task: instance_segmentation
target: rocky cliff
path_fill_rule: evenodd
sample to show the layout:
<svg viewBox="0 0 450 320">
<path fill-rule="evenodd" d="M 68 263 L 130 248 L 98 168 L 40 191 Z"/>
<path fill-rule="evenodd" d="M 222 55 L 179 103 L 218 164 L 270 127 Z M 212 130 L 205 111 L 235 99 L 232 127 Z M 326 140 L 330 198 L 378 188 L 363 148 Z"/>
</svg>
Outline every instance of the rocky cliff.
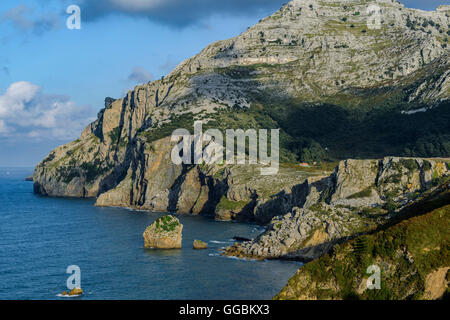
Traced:
<svg viewBox="0 0 450 320">
<path fill-rule="evenodd" d="M 285 165 L 277 176 L 263 177 L 253 173 L 257 166 L 192 165 L 175 165 L 169 160 L 173 145 L 169 137 L 174 129 L 181 128 L 192 130 L 194 120 L 202 120 L 205 128 L 280 129 L 281 158 L 283 162 L 307 161 L 316 162 L 354 157 L 378 158 L 388 154 L 430 156 L 448 156 L 450 151 L 449 68 L 447 37 L 449 30 L 449 9 L 444 6 L 433 12 L 409 9 L 395 1 L 378 1 L 382 16 L 380 29 L 368 29 L 367 1 L 347 0 L 335 1 L 293 0 L 237 37 L 211 44 L 196 56 L 185 61 L 163 79 L 138 86 L 121 99 L 107 98 L 97 120 L 88 126 L 77 140 L 53 150 L 36 168 L 34 174 L 35 193 L 51 196 L 76 197 L 98 197 L 97 206 L 121 206 L 158 211 L 174 211 L 192 214 L 215 214 L 218 219 L 254 219 L 263 224 L 295 207 L 306 209 L 316 202 L 315 196 L 325 197 L 322 188 L 329 191 L 330 183 L 336 187 L 327 203 L 345 206 L 364 204 L 379 205 L 390 191 L 395 199 L 396 187 L 387 182 L 381 186 L 380 181 L 394 179 L 386 169 L 385 176 L 378 176 L 376 163 L 360 163 L 373 169 L 351 167 L 356 177 L 360 169 L 369 175 L 362 188 L 352 185 L 352 179 L 340 181 L 341 167 L 331 182 L 327 170 L 300 170 Z M 413 189 L 428 179 L 427 173 L 421 173 L 410 178 L 402 175 L 401 188 L 411 183 Z M 369 197 L 347 197 L 370 188 L 376 178 L 376 184 Z"/>
<path fill-rule="evenodd" d="M 301 206 L 295 207 L 287 214 L 274 217 L 269 224 L 267 230 L 254 240 L 236 244 L 226 249 L 224 254 L 236 256 L 263 259 L 272 258 L 299 259 L 305 261 L 316 259 L 328 251 L 334 246 L 360 234 L 369 232 L 396 219 L 403 208 L 411 206 L 450 178 L 450 159 L 420 159 L 388 157 L 381 160 L 351 160 L 341 161 L 332 174 L 318 182 L 306 183 L 304 198 Z"/>
<path fill-rule="evenodd" d="M 388 225 L 368 234 L 362 235 L 343 244 L 335 246 L 331 252 L 312 262 L 308 263 L 293 276 L 275 299 L 298 299 L 305 300 L 328 299 L 371 299 L 380 300 L 421 299 L 438 299 L 449 293 L 450 268 L 449 243 L 450 204 L 449 191 L 450 185 L 446 183 L 426 197 L 413 205 L 405 208 L 399 214 L 404 214 L 404 220 L 398 223 Z M 379 273 L 379 282 L 373 276 L 377 269 Z"/>
</svg>

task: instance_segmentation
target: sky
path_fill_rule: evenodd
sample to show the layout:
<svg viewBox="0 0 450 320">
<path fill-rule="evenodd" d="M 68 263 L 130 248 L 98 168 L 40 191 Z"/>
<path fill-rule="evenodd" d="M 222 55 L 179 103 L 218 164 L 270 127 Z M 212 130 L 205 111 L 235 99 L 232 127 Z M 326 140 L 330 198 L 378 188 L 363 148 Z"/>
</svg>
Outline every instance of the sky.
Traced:
<svg viewBox="0 0 450 320">
<path fill-rule="evenodd" d="M 158 79 L 167 74 L 182 61 L 196 54 L 212 42 L 236 36 L 280 8 L 288 0 L 60 0 L 1 0 L 0 5 L 0 167 L 33 167 L 55 147 L 75 139 L 80 135 L 83 128 L 95 119 L 98 112 L 104 105 L 105 97 L 121 98 L 136 85 Z M 65 11 L 72 3 L 81 7 L 81 29 L 70 30 L 66 26 L 66 21 L 70 15 Z M 434 10 L 439 4 L 450 4 L 449 0 L 402 0 L 406 7 Z"/>
</svg>

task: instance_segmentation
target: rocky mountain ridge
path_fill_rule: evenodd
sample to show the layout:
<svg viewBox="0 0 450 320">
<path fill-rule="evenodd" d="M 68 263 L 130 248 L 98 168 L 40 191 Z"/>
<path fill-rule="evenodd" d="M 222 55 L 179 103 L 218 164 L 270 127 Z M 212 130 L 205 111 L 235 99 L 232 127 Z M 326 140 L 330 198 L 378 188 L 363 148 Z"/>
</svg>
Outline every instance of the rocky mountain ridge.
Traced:
<svg viewBox="0 0 450 320">
<path fill-rule="evenodd" d="M 282 127 L 282 146 L 291 157 L 297 151 L 304 159 L 307 148 L 315 148 L 315 141 L 304 142 L 301 138 L 323 140 L 330 145 L 320 150 L 345 148 L 342 142 L 349 137 L 339 135 L 339 127 L 348 127 L 350 121 L 361 127 L 357 119 L 363 115 L 353 115 L 342 123 L 338 122 L 349 111 L 337 110 L 335 106 L 316 105 L 339 100 L 342 105 L 350 105 L 366 112 L 365 100 L 369 99 L 374 113 L 378 112 L 378 101 L 388 105 L 391 98 L 398 99 L 401 90 L 402 96 L 394 112 L 432 108 L 437 105 L 443 128 L 449 124 L 442 112 L 447 112 L 449 89 L 448 47 L 445 46 L 448 32 L 448 7 L 442 7 L 434 13 L 406 8 L 395 1 L 377 1 L 382 11 L 381 30 L 367 30 L 367 7 L 370 1 L 344 0 L 333 2 L 313 0 L 293 0 L 269 17 L 235 38 L 217 42 L 209 46 L 196 56 L 182 63 L 164 79 L 138 86 L 123 99 L 116 100 L 107 98 L 97 120 L 86 128 L 78 140 L 56 149 L 37 166 L 35 174 L 36 192 L 53 196 L 95 197 L 118 186 L 129 173 L 134 177 L 144 176 L 146 157 L 159 157 L 145 152 L 161 143 L 156 141 L 170 135 L 173 128 L 191 127 L 193 119 L 201 120 L 213 126 L 223 123 L 231 126 L 244 125 L 251 127 Z M 325 131 L 332 125 L 339 140 L 320 139 L 323 131 L 313 132 L 310 116 L 323 121 Z M 446 140 L 435 150 L 419 149 L 418 153 L 446 154 Z M 275 105 L 264 105 L 264 100 L 284 102 L 287 107 L 281 110 Z M 413 128 L 417 113 L 401 119 Z M 312 103 L 297 111 L 297 106 L 291 106 L 294 100 Z M 287 125 L 270 112 L 286 115 Z M 165 169 L 181 172 L 167 163 Z M 407 138 L 422 133 L 408 131 Z M 326 122 L 329 116 L 333 117 L 334 125 Z M 292 127 L 294 121 L 307 121 Z M 300 113 L 300 119 L 295 119 L 295 112 Z M 324 117 L 323 111 L 332 113 Z M 391 137 L 383 137 L 383 141 L 390 140 Z M 426 121 L 418 119 L 423 126 Z M 352 141 L 362 148 L 358 141 Z M 392 119 L 397 124 L 399 119 Z"/>
<path fill-rule="evenodd" d="M 293 0 L 237 37 L 211 44 L 196 56 L 185 61 L 163 79 L 138 86 L 121 99 L 107 98 L 97 120 L 85 128 L 79 139 L 55 149 L 36 167 L 33 178 L 35 192 L 43 195 L 67 197 L 97 197 L 97 206 L 124 206 L 138 209 L 193 214 L 214 214 L 217 219 L 254 220 L 262 224 L 267 223 L 275 216 L 306 206 L 315 193 L 319 196 L 333 184 L 329 170 L 299 170 L 290 166 L 282 167 L 278 175 L 264 178 L 254 174 L 257 168 L 222 165 L 175 165 L 170 160 L 170 152 L 174 145 L 170 140 L 171 131 L 180 128 L 192 129 L 193 120 L 202 120 L 205 128 L 281 129 L 281 155 L 284 162 L 333 160 L 354 157 L 378 158 L 390 154 L 448 155 L 450 151 L 449 110 L 449 64 L 447 43 L 449 11 L 445 5 L 434 12 L 409 9 L 395 1 L 378 1 L 381 11 L 381 28 L 372 30 L 367 27 L 369 1 L 350 0 L 330 1 L 308 0 Z M 382 205 L 388 189 L 375 191 L 366 199 L 348 199 L 348 193 L 356 193 L 354 184 L 344 184 L 333 192 L 335 205 L 348 206 Z M 359 183 L 371 185 L 376 175 L 368 170 L 368 181 Z"/>
</svg>

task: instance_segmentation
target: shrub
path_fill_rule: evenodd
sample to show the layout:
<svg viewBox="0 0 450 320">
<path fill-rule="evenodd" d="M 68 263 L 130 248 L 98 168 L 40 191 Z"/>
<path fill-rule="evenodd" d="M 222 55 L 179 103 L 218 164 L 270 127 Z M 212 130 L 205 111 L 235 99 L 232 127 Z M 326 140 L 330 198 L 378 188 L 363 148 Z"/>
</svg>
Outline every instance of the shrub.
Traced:
<svg viewBox="0 0 450 320">
<path fill-rule="evenodd" d="M 383 208 L 389 212 L 394 212 L 397 208 L 397 203 L 392 199 L 388 199 L 386 203 L 384 204 Z"/>
<path fill-rule="evenodd" d="M 418 167 L 417 162 L 413 159 L 401 159 L 399 162 L 401 166 L 402 166 L 408 169 L 409 171 L 413 171 L 418 169 Z"/>
<path fill-rule="evenodd" d="M 109 136 L 112 142 L 118 142 L 118 141 L 120 137 L 121 130 L 120 127 L 117 127 L 113 129 L 109 134 Z"/>
<path fill-rule="evenodd" d="M 156 221 L 156 229 L 162 231 L 170 232 L 175 230 L 175 229 L 179 224 L 179 222 L 172 216 L 169 215 L 158 218 Z"/>
</svg>

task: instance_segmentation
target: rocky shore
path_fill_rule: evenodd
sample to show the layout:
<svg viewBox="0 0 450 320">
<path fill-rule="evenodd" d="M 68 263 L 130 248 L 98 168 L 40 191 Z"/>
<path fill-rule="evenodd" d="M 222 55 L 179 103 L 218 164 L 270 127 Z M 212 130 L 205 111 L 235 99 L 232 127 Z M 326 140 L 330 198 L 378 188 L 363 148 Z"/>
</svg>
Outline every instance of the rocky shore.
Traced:
<svg viewBox="0 0 450 320">
<path fill-rule="evenodd" d="M 304 261 L 310 261 L 319 257 L 330 250 L 336 244 L 341 243 L 362 233 L 367 233 L 389 222 L 403 208 L 417 201 L 425 194 L 435 189 L 440 182 L 450 178 L 450 159 L 419 159 L 388 157 L 382 160 L 348 160 L 340 162 L 333 173 L 318 184 L 309 184 L 301 207 L 297 206 L 287 213 L 274 217 L 268 225 L 268 229 L 254 240 L 236 244 L 226 249 L 224 254 L 229 255 L 262 259 L 271 258 L 298 259 Z"/>
</svg>

